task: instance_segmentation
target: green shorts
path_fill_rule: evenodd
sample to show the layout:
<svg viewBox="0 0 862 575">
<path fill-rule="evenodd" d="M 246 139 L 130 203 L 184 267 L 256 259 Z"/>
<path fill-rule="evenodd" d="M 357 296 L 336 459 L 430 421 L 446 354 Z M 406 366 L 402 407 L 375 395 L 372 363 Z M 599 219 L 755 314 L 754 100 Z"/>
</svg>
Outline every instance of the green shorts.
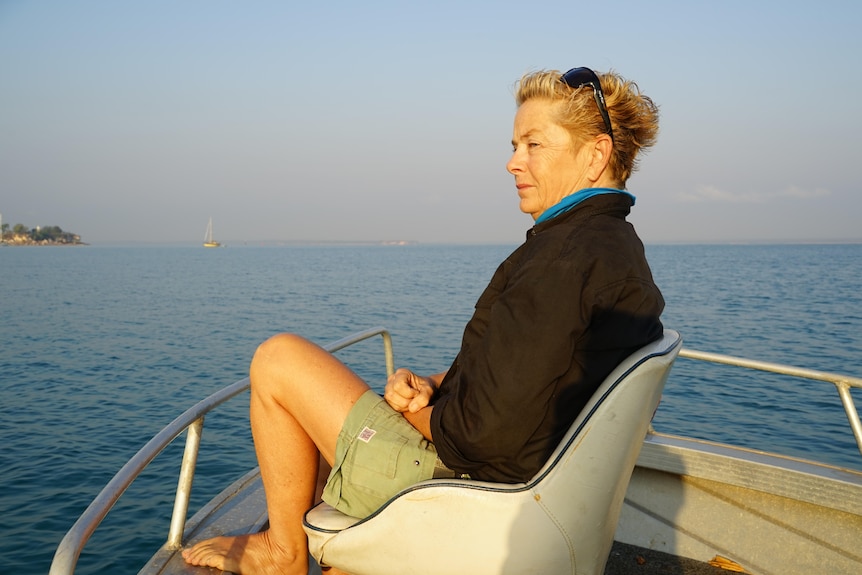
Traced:
<svg viewBox="0 0 862 575">
<path fill-rule="evenodd" d="M 341 512 L 354 517 L 363 518 L 371 514 L 402 489 L 419 482 L 434 477 L 447 476 L 447 470 L 439 461 L 435 447 L 399 413 L 394 410 L 372 389 L 360 397 L 349 413 L 337 440 L 335 461 L 322 496 L 324 501 Z"/>
</svg>

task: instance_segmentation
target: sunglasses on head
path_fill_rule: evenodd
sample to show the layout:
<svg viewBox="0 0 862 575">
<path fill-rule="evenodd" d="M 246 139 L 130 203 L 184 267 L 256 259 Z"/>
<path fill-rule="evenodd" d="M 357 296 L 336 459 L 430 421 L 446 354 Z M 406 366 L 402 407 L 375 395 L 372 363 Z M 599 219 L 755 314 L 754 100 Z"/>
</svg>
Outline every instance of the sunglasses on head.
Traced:
<svg viewBox="0 0 862 575">
<path fill-rule="evenodd" d="M 585 86 L 589 86 L 593 89 L 594 97 L 607 129 L 607 133 L 614 142 L 610 118 L 608 112 L 598 76 L 591 69 L 584 67 L 577 68 L 572 68 L 561 76 L 559 79 L 571 88 L 575 90 Z"/>
</svg>

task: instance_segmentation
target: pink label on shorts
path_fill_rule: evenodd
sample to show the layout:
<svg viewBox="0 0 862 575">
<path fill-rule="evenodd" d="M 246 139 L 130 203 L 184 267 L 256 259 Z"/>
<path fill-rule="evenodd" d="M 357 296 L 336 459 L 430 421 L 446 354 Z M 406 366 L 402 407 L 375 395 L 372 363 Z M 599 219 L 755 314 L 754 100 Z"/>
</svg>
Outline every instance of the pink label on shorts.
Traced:
<svg viewBox="0 0 862 575">
<path fill-rule="evenodd" d="M 365 427 L 358 436 L 358 439 L 362 440 L 363 442 L 368 443 L 376 433 L 376 431 L 367 427 Z"/>
</svg>

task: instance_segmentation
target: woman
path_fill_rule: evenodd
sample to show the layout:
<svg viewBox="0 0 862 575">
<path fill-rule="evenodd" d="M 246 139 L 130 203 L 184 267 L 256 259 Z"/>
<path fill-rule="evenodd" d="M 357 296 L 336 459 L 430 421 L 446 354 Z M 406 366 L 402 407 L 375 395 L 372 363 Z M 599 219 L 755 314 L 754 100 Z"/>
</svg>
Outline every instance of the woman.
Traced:
<svg viewBox="0 0 862 575">
<path fill-rule="evenodd" d="M 639 239 L 625 219 L 635 198 L 623 190 L 640 150 L 654 144 L 658 128 L 656 106 L 633 85 L 612 72 L 599 77 L 589 69 L 577 68 L 565 73 L 543 71 L 524 76 L 517 86 L 512 156 L 506 168 L 514 177 L 521 209 L 536 220 L 525 242 L 502 263 L 479 300 L 464 333 L 461 350 L 448 371 L 425 377 L 400 368 L 388 380 L 383 398 L 332 355 L 297 335 L 280 334 L 261 344 L 251 363 L 251 424 L 268 504 L 270 529 L 256 535 L 208 539 L 183 552 L 187 562 L 242 573 L 307 573 L 307 543 L 301 524 L 303 513 L 312 505 L 321 480 L 329 475 L 321 497 L 344 513 L 365 517 L 402 488 L 430 477 L 468 476 L 478 480 L 521 482 L 535 474 L 601 381 L 626 355 L 660 336 L 663 298 L 654 283 Z"/>
</svg>

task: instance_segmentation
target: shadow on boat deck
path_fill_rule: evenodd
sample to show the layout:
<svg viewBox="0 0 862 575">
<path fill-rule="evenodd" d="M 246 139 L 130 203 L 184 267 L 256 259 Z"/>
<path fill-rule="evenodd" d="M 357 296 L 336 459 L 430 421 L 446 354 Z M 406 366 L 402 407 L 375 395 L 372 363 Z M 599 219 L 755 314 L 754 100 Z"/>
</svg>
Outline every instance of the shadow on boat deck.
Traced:
<svg viewBox="0 0 862 575">
<path fill-rule="evenodd" d="M 728 575 L 732 572 L 700 562 L 626 544 L 614 542 L 605 570 L 603 575 Z M 326 573 L 321 571 L 317 565 L 313 564 L 308 575 L 322 575 Z"/>
<path fill-rule="evenodd" d="M 603 575 L 728 575 L 729 571 L 701 562 L 639 547 L 621 543 L 614 542 L 605 570 Z"/>
</svg>

